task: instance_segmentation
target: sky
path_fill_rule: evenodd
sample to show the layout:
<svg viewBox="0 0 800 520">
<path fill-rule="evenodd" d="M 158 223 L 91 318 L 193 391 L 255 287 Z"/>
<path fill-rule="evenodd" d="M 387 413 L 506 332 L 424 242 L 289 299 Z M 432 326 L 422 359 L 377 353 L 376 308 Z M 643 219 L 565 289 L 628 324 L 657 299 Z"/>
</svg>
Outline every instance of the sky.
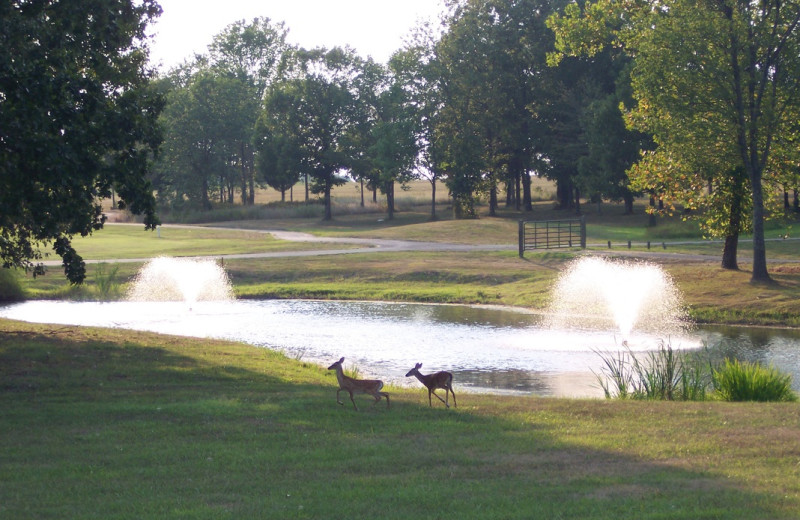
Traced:
<svg viewBox="0 0 800 520">
<path fill-rule="evenodd" d="M 159 0 L 163 13 L 149 31 L 155 37 L 150 43 L 152 64 L 165 71 L 197 53 L 204 53 L 215 35 L 232 23 L 241 20 L 250 21 L 256 17 L 266 17 L 275 23 L 283 21 L 288 31 L 288 41 L 306 48 L 342 46 L 349 45 L 363 57 L 371 56 L 375 61 L 386 63 L 391 54 L 402 47 L 403 39 L 420 20 L 436 20 L 443 8 L 441 0 Z"/>
</svg>

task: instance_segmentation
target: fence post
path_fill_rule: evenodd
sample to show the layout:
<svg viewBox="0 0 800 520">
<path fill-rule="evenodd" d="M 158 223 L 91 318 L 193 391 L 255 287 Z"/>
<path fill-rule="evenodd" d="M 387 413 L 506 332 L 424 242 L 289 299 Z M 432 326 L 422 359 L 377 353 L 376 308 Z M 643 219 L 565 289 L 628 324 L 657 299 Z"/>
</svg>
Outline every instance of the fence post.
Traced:
<svg viewBox="0 0 800 520">
<path fill-rule="evenodd" d="M 518 224 L 518 239 L 519 257 L 522 258 L 524 257 L 525 240 L 524 231 L 524 221 L 519 219 Z"/>
</svg>

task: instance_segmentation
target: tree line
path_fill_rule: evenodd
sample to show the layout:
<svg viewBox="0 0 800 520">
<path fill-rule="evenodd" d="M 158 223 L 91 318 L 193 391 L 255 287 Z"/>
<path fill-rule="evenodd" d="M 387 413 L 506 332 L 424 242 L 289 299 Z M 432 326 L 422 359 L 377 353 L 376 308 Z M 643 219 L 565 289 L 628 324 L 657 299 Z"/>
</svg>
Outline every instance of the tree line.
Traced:
<svg viewBox="0 0 800 520">
<path fill-rule="evenodd" d="M 155 198 L 168 207 L 209 209 L 215 204 L 254 204 L 256 188 L 268 185 L 284 194 L 300 181 L 325 201 L 325 219 L 332 218 L 331 189 L 349 177 L 385 197 L 389 219 L 394 212 L 394 187 L 419 178 L 447 186 L 456 218 L 475 218 L 478 200 L 488 200 L 490 215 L 502 204 L 523 212 L 532 211 L 531 179 L 534 174 L 556 182 L 558 208 L 580 212 L 582 202 L 621 201 L 631 213 L 635 196 L 650 196 L 652 214 L 680 210 L 699 220 L 708 236 L 725 237 L 722 267 L 735 268 L 739 233 L 754 233 L 753 281 L 768 280 L 763 224 L 777 193 L 797 188 L 797 134 L 800 1 L 758 0 L 449 0 L 439 22 L 418 26 L 385 65 L 360 56 L 351 48 L 307 49 L 287 44 L 287 27 L 266 17 L 234 23 L 213 38 L 207 52 L 158 77 L 147 69 L 145 27 L 160 11 L 153 1 L 99 0 L 90 9 L 68 11 L 55 1 L 3 3 L 2 30 L 0 156 L 5 192 L 23 196 L 3 196 L 0 249 L 4 265 L 32 265 L 37 239 L 57 238 L 57 253 L 80 274 L 80 258 L 69 245 L 69 237 L 103 226 L 97 199 L 117 189 L 122 203 L 148 215 L 147 226 L 155 225 Z M 57 200 L 52 187 L 71 178 L 81 185 L 59 195 L 81 194 L 81 223 L 55 225 L 19 206 L 32 200 L 41 208 Z M 20 132 L 23 109 L 36 113 L 42 123 Z M 63 161 L 45 164 L 40 149 L 48 149 Z M 90 141 L 103 127 L 119 138 Z M 86 37 L 90 26 L 99 39 L 113 36 L 113 46 Z M 80 156 L 76 145 L 92 142 L 91 157 Z M 59 179 L 38 177 L 57 163 Z M 25 88 L 38 88 L 38 113 Z M 53 69 L 67 74 L 58 88 Z M 72 138 L 78 130 L 93 129 L 79 141 Z M 434 188 L 430 217 L 437 218 Z M 114 30 L 98 31 L 97 23 L 106 23 Z M 106 12 L 128 16 L 109 20 Z M 29 194 L 27 182 L 39 182 Z"/>
</svg>

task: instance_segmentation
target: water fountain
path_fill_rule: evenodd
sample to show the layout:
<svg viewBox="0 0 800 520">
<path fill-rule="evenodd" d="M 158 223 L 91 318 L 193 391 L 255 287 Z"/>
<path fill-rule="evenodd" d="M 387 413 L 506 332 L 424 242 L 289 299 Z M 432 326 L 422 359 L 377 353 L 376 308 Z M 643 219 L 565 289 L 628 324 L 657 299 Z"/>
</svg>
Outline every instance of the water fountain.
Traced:
<svg viewBox="0 0 800 520">
<path fill-rule="evenodd" d="M 680 292 L 671 277 L 659 265 L 638 261 L 613 261 L 598 257 L 584 257 L 570 263 L 559 278 L 552 292 L 552 298 L 546 325 L 551 329 L 603 330 L 612 331 L 625 341 L 635 333 L 643 333 L 667 337 L 685 332 L 690 324 Z"/>
<path fill-rule="evenodd" d="M 365 374 L 399 385 L 406 383 L 409 363 L 424 361 L 424 365 L 453 372 L 457 386 L 563 396 L 601 396 L 594 374 L 603 362 L 596 352 L 629 348 L 640 352 L 658 348 L 659 340 L 669 338 L 673 347 L 691 349 L 707 344 L 719 356 L 732 356 L 795 369 L 795 381 L 800 382 L 800 333 L 790 336 L 787 331 L 771 330 L 769 338 L 739 339 L 746 329 L 736 329 L 734 333 L 706 332 L 707 327 L 688 331 L 685 307 L 675 283 L 657 266 L 645 263 L 608 261 L 598 258 L 582 258 L 569 265 L 554 288 L 550 315 L 515 309 L 387 302 L 234 299 L 225 270 L 212 260 L 157 258 L 143 267 L 124 302 L 32 301 L 0 306 L 0 317 L 27 321 L 144 330 L 170 334 L 234 340 L 281 351 L 305 361 L 325 364 L 346 354 Z"/>
<path fill-rule="evenodd" d="M 218 263 L 212 260 L 159 257 L 151 260 L 143 266 L 133 281 L 126 297 L 131 301 L 174 301 L 185 302 L 191 305 L 199 301 L 227 301 L 233 299 L 233 290 L 226 272 Z"/>
</svg>

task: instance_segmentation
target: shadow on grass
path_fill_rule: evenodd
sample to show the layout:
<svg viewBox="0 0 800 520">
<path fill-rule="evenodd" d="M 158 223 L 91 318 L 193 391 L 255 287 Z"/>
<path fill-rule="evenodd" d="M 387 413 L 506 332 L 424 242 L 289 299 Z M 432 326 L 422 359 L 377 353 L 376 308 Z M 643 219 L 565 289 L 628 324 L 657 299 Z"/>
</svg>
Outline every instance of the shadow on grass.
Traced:
<svg viewBox="0 0 800 520">
<path fill-rule="evenodd" d="M 2 463 L 0 516 L 11 518 L 411 518 L 687 518 L 788 518 L 790 503 L 776 504 L 774 495 L 756 492 L 720 474 L 694 470 L 691 459 L 662 464 L 630 455 L 638 446 L 619 447 L 620 452 L 586 448 L 569 440 L 569 428 L 603 428 L 579 411 L 593 404 L 563 405 L 558 401 L 459 394 L 460 409 L 429 408 L 423 390 L 392 389 L 392 407 L 388 410 L 383 401 L 372 407 L 370 397 L 356 398 L 361 411 L 335 404 L 336 383 L 332 373 L 254 347 L 133 332 L 18 325 L 13 332 L 0 332 L 0 459 Z M 571 415 L 569 421 L 551 421 L 553 413 Z"/>
</svg>

